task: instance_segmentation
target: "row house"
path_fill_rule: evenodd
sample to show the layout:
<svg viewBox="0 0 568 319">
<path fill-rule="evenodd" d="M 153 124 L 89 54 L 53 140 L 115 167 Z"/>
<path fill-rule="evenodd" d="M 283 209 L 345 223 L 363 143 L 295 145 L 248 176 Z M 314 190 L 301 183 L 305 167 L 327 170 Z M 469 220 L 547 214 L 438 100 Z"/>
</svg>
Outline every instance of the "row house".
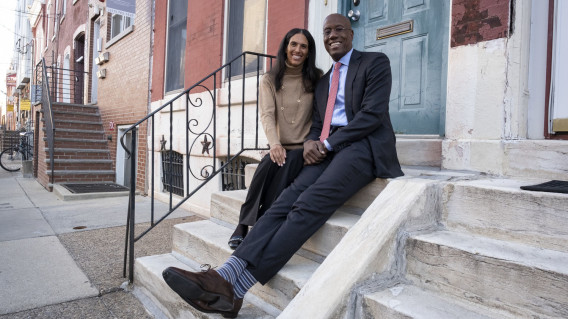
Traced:
<svg viewBox="0 0 568 319">
<path fill-rule="evenodd" d="M 155 3 L 151 88 L 151 109 L 157 113 L 151 118 L 155 125 L 154 143 L 149 141 L 148 175 L 153 179 L 156 196 L 168 197 L 167 169 L 160 160 L 165 148 L 179 159 L 177 164 L 189 168 L 175 173 L 179 195 L 188 193 L 215 174 L 207 168 L 219 168 L 225 157 L 247 149 L 240 156 L 253 161 L 261 157 L 258 145 L 267 145 L 261 128 L 257 137 L 258 121 L 254 113 L 256 77 L 254 56 L 235 60 L 230 71 L 225 66 L 215 77 L 199 82 L 210 73 L 247 51 L 274 55 L 284 33 L 295 26 L 311 30 L 318 46 L 317 64 L 327 72 L 332 62 L 324 48 L 321 27 L 327 14 L 337 12 L 350 16 L 354 33 L 354 47 L 360 51 L 382 51 L 390 58 L 393 75 L 390 114 L 398 139 L 398 153 L 404 165 L 434 166 L 443 169 L 475 171 L 498 176 L 517 176 L 568 179 L 565 166 L 567 103 L 566 90 L 558 90 L 566 82 L 563 61 L 557 58 L 566 50 L 563 22 L 566 14 L 562 1 L 531 2 L 503 0 L 492 2 L 476 1 L 408 0 L 404 1 L 382 0 L 271 1 L 267 0 L 219 1 L 205 4 L 199 1 L 171 1 Z M 228 186 L 222 173 L 185 203 L 193 210 L 208 215 L 209 193 Z M 217 127 L 213 144 L 213 131 L 208 125 L 215 109 Z M 179 97 L 167 107 L 160 108 L 189 88 L 188 98 Z M 261 60 L 259 74 L 269 69 L 269 63 Z M 215 154 L 210 154 L 202 145 L 215 145 Z M 235 110 L 234 105 L 243 106 L 243 111 Z"/>
<path fill-rule="evenodd" d="M 151 1 L 141 1 L 67 0 L 35 0 L 28 9 L 30 13 L 30 23 L 33 29 L 35 50 L 34 63 L 38 66 L 36 74 L 38 89 L 44 81 L 49 83 L 51 107 L 47 108 L 46 101 L 37 104 L 36 113 L 39 118 L 36 136 L 40 142 L 38 179 L 42 185 L 50 189 L 53 184 L 115 182 L 122 185 L 128 185 L 130 171 L 125 160 L 128 156 L 120 141 L 124 127 L 128 127 L 147 114 L 149 101 L 152 7 Z M 146 187 L 144 175 L 145 167 L 145 148 L 139 148 L 137 153 L 139 176 L 135 188 L 144 191 Z M 145 128 L 141 127 L 138 136 L 140 146 L 145 144 Z M 48 130 L 55 132 L 50 146 Z M 46 121 L 52 123 L 52 127 L 47 128 Z M 54 120 L 49 120 L 49 111 Z M 45 79 L 41 69 L 45 70 Z M 48 160 L 53 155 L 53 161 Z"/>
</svg>

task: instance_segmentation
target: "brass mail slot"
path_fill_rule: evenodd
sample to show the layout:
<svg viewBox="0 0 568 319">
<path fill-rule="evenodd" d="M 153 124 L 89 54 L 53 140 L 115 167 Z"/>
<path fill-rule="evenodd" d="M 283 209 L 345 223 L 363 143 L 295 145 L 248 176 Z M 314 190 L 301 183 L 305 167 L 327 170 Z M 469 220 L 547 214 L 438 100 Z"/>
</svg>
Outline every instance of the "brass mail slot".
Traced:
<svg viewBox="0 0 568 319">
<path fill-rule="evenodd" d="M 412 32 L 413 30 L 413 20 L 408 20 L 410 21 L 407 21 L 392 25 L 380 28 L 377 29 L 377 37 L 376 39 L 378 40 L 399 35 Z"/>
</svg>

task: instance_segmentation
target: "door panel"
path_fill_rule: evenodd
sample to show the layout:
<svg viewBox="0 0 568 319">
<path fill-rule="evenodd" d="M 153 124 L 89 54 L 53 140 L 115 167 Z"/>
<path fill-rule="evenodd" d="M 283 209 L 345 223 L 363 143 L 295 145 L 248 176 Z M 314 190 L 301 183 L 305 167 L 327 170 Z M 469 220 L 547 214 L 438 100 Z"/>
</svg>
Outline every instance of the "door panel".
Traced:
<svg viewBox="0 0 568 319">
<path fill-rule="evenodd" d="M 384 52 L 390 59 L 393 82 L 390 100 L 390 113 L 394 128 L 397 133 L 412 134 L 444 134 L 445 94 L 449 29 L 449 0 L 361 0 L 358 6 L 353 6 L 353 1 L 349 1 L 347 9 L 360 10 L 360 20 L 352 22 L 354 33 L 354 48 L 363 51 Z M 378 39 L 378 28 L 382 37 Z"/>
</svg>

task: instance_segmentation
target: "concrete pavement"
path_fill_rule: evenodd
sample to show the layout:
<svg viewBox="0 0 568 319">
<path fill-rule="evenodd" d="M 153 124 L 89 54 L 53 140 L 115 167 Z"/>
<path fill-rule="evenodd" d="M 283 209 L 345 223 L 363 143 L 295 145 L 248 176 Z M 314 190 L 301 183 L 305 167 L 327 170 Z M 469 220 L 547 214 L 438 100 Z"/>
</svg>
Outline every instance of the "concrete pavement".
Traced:
<svg viewBox="0 0 568 319">
<path fill-rule="evenodd" d="M 127 196 L 102 199 L 98 198 L 64 201 L 46 190 L 32 178 L 24 178 L 20 172 L 12 173 L 0 169 L 0 318 L 132 318 L 149 317 L 142 306 L 132 294 L 120 288 L 126 279 L 122 277 L 122 263 L 124 244 L 124 237 L 128 200 Z M 185 210 L 178 210 L 136 244 L 136 257 L 171 252 L 171 233 L 173 224 L 200 219 Z M 136 196 L 137 229 L 147 226 L 150 218 L 150 201 L 147 197 Z M 155 202 L 156 212 L 165 212 L 167 207 L 164 203 Z"/>
</svg>

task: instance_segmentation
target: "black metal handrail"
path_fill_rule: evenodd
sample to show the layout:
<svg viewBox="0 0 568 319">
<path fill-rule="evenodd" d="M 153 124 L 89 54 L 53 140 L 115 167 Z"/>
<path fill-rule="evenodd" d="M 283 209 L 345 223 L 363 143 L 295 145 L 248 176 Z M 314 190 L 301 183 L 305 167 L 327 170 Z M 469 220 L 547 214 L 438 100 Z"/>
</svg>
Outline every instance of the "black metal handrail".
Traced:
<svg viewBox="0 0 568 319">
<path fill-rule="evenodd" d="M 55 128 L 53 120 L 52 100 L 50 92 L 50 87 L 49 80 L 46 63 L 44 58 L 42 58 L 42 89 L 41 98 L 44 120 L 45 118 L 46 134 L 47 142 L 50 161 L 50 184 L 53 184 L 54 178 L 54 142 Z"/>
<path fill-rule="evenodd" d="M 268 149 L 259 145 L 259 107 L 258 103 L 260 74 L 267 64 L 264 58 L 268 59 L 271 69 L 274 56 L 247 51 L 236 57 L 211 73 L 127 129 L 122 135 L 120 141 L 131 161 L 130 170 L 130 189 L 125 244 L 123 275 L 126 278 L 126 267 L 128 262 L 129 270 L 129 281 L 133 283 L 134 253 L 134 243 L 140 239 L 178 208 L 218 174 L 237 157 L 245 151 Z M 178 101 L 185 101 L 185 155 L 187 159 L 186 172 L 187 177 L 185 195 L 177 204 L 173 204 L 173 187 L 169 187 L 169 209 L 163 216 L 156 220 L 154 215 L 155 199 L 154 189 L 155 149 L 155 115 L 164 110 L 169 111 L 169 140 L 162 140 L 162 151 L 173 151 L 173 118 L 174 104 Z M 136 160 L 136 150 L 137 132 L 136 128 L 144 123 L 148 123 L 148 137 L 151 141 L 149 150 L 150 158 L 150 226 L 136 236 L 134 228 L 135 222 Z M 240 148 L 231 152 L 231 106 L 232 85 L 236 77 L 231 77 L 235 62 L 241 64 L 242 70 L 238 80 L 242 82 L 241 117 L 241 135 Z M 218 87 L 218 83 L 225 80 L 228 98 L 227 111 L 227 158 L 224 164 L 217 168 L 217 114 L 216 110 L 218 106 L 217 91 L 224 87 Z M 245 82 L 246 80 L 256 79 L 256 115 L 254 143 L 254 147 L 245 147 L 245 131 L 244 127 L 245 113 Z M 197 89 L 202 90 L 198 93 L 206 92 L 211 99 L 212 105 L 211 120 L 199 131 L 199 119 L 190 117 L 190 107 L 197 109 L 203 106 L 203 99 L 199 96 L 192 101 L 191 92 Z M 202 138 L 202 154 L 212 152 L 210 156 L 211 164 L 203 165 L 199 170 L 198 176 L 191 165 L 192 151 L 198 139 Z M 248 55 L 256 58 L 256 71 L 246 73 Z M 202 182 L 190 190 L 190 175 Z M 125 136 L 131 133 L 131 141 L 130 150 L 124 143 Z M 168 175 L 167 179 L 171 185 L 172 175 Z M 193 140 L 190 144 L 190 133 Z M 169 165 L 173 165 L 173 161 L 169 161 Z M 165 147 L 169 141 L 169 147 Z"/>
</svg>

